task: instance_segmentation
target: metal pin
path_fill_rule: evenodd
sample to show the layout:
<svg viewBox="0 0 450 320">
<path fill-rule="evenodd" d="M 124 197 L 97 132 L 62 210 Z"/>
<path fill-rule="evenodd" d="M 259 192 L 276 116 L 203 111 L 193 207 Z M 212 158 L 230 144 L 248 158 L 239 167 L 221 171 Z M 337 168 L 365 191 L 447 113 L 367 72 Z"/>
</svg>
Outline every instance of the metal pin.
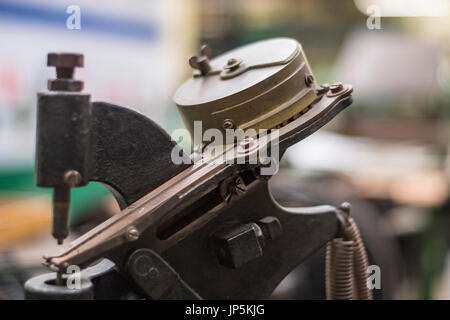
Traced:
<svg viewBox="0 0 450 320">
<path fill-rule="evenodd" d="M 59 286 L 63 286 L 64 284 L 63 276 L 63 272 L 59 270 L 56 274 L 56 285 Z"/>
<path fill-rule="evenodd" d="M 63 244 L 63 240 L 68 236 L 69 230 L 69 222 L 70 200 L 70 188 L 65 186 L 62 186 L 54 188 L 53 193 L 53 214 L 52 233 L 53 237 L 57 240 L 58 245 Z"/>
</svg>

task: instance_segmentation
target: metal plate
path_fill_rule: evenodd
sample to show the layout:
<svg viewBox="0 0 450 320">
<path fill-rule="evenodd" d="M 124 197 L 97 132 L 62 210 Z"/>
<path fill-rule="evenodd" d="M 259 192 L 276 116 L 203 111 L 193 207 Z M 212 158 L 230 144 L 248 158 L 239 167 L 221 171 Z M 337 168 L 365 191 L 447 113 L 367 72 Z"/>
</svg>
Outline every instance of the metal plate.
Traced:
<svg viewBox="0 0 450 320">
<path fill-rule="evenodd" d="M 176 92 L 174 96 L 175 102 L 179 105 L 197 105 L 215 101 L 224 98 L 252 87 L 283 69 L 286 65 L 292 59 L 299 49 L 300 44 L 296 40 L 285 38 L 278 38 L 254 43 L 227 52 L 211 60 L 210 64 L 213 70 L 221 70 L 230 58 L 241 58 L 248 68 L 251 66 L 269 66 L 267 67 L 261 67 L 245 73 L 235 78 L 231 81 L 222 80 L 217 74 L 209 75 L 205 77 L 194 77 L 185 82 Z"/>
</svg>

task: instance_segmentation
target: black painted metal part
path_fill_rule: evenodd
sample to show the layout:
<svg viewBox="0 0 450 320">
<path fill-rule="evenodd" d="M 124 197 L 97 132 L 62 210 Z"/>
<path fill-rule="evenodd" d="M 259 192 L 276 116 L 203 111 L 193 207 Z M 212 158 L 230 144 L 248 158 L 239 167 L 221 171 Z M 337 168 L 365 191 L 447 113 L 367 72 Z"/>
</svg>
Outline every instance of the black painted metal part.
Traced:
<svg viewBox="0 0 450 320">
<path fill-rule="evenodd" d="M 25 287 L 29 299 L 50 299 L 142 297 L 153 299 L 251 299 L 268 298 L 277 285 L 290 271 L 336 236 L 340 229 L 341 209 L 331 206 L 323 206 L 300 208 L 283 208 L 271 197 L 267 178 L 258 174 L 258 166 L 243 164 L 220 167 L 212 173 L 192 180 L 195 187 L 184 189 L 176 194 L 180 202 L 176 209 L 141 231 L 136 224 L 128 231 L 126 240 L 122 237 L 104 239 L 110 243 L 104 251 L 88 251 L 85 259 L 78 260 L 76 253 L 63 264 L 54 264 L 62 273 L 70 261 L 85 267 L 98 258 L 108 258 L 112 264 L 95 265 L 81 271 L 91 270 L 91 276 L 84 276 L 83 289 L 73 293 L 57 282 L 56 273 L 30 279 Z M 97 181 L 109 186 L 122 208 L 131 211 L 169 180 L 183 182 L 188 170 L 194 171 L 190 164 L 174 164 L 170 158 L 174 148 L 184 158 L 188 158 L 165 131 L 150 119 L 131 109 L 103 102 L 91 102 L 89 94 L 65 90 L 38 94 L 36 166 L 36 179 L 39 186 L 55 188 L 54 213 L 62 212 L 52 231 L 58 240 L 64 239 L 71 188 L 84 186 L 90 181 Z M 344 87 L 341 96 L 325 97 L 307 113 L 285 124 L 285 134 L 279 143 L 281 155 L 286 148 L 311 134 L 328 122 L 351 103 L 351 87 Z M 234 181 L 238 177 L 245 190 L 230 201 L 224 201 L 223 184 L 230 179 Z M 93 240 L 89 237 L 76 244 L 81 245 Z M 115 281 L 101 281 L 111 276 Z"/>
<path fill-rule="evenodd" d="M 48 93 L 39 95 L 38 108 L 36 170 L 37 185 L 45 187 L 66 186 L 64 175 L 67 171 L 76 170 L 81 174 L 81 181 L 78 186 L 86 185 L 90 181 L 102 182 L 112 189 L 122 207 L 129 205 L 186 168 L 188 165 L 174 165 L 169 155 L 176 145 L 161 127 L 143 115 L 128 108 L 102 102 L 90 103 L 88 95 L 59 93 Z"/>
</svg>

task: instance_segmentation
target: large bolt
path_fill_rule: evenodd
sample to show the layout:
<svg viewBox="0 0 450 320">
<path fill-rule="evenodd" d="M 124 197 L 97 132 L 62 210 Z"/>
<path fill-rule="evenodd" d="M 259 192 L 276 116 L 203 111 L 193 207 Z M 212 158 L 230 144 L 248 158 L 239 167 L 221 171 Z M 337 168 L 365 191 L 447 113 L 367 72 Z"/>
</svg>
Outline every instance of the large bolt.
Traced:
<svg viewBox="0 0 450 320">
<path fill-rule="evenodd" d="M 83 81 L 73 80 L 74 69 L 77 67 L 84 67 L 84 57 L 82 54 L 68 53 L 49 53 L 47 57 L 47 65 L 50 66 L 56 67 L 56 71 L 57 79 L 49 80 L 48 83 L 48 89 L 52 91 L 81 91 L 83 88 Z"/>
<path fill-rule="evenodd" d="M 260 227 L 255 223 L 250 223 L 231 228 L 219 233 L 214 236 L 214 240 L 217 252 L 217 256 L 221 265 L 230 268 L 237 269 L 249 262 L 263 256 L 264 236 Z"/>
<path fill-rule="evenodd" d="M 73 72 L 75 67 L 84 67 L 84 57 L 82 54 L 66 53 L 49 53 L 47 57 L 47 65 L 50 66 L 56 67 L 57 79 L 73 79 Z"/>
</svg>

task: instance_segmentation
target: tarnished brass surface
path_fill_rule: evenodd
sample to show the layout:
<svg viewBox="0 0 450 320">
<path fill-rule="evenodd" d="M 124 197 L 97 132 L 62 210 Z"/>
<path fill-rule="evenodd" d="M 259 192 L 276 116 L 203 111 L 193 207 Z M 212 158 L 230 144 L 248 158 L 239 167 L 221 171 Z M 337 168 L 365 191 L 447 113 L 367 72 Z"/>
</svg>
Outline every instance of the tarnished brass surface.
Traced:
<svg viewBox="0 0 450 320">
<path fill-rule="evenodd" d="M 185 82 L 175 93 L 174 98 L 188 130 L 193 134 L 193 121 L 202 120 L 202 129 L 216 128 L 222 130 L 230 127 L 245 129 L 270 129 L 276 127 L 306 108 L 317 98 L 315 90 L 316 86 L 311 70 L 301 46 L 296 40 L 287 38 L 277 38 L 258 42 L 229 51 L 211 60 L 209 73 L 202 75 L 197 69 L 194 73 L 193 77 Z"/>
</svg>

